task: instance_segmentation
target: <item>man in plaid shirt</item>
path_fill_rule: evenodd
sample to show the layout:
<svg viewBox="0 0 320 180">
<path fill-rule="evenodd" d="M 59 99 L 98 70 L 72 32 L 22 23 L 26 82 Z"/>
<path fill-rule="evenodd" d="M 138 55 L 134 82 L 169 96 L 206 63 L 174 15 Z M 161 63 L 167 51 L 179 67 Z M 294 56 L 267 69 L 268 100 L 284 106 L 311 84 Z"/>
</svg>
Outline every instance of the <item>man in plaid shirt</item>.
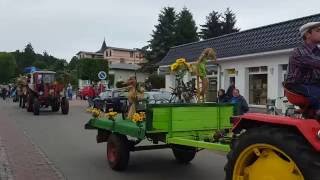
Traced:
<svg viewBox="0 0 320 180">
<path fill-rule="evenodd" d="M 316 110 L 316 119 L 320 118 L 320 56 L 320 49 L 318 45 L 320 44 L 320 22 L 312 22 L 302 25 L 299 30 L 300 34 L 303 39 L 303 43 L 299 48 L 295 48 L 289 60 L 288 71 L 287 79 L 285 80 L 287 88 L 294 91 L 307 97 L 310 103 L 310 108 Z"/>
</svg>

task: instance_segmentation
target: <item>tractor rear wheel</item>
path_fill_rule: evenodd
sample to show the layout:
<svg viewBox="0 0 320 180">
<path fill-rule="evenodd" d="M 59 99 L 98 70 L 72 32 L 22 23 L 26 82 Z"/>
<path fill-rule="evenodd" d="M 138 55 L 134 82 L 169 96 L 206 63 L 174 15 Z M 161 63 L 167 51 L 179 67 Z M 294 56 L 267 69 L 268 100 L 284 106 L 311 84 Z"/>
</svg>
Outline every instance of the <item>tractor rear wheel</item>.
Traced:
<svg viewBox="0 0 320 180">
<path fill-rule="evenodd" d="M 35 115 L 39 115 L 40 109 L 40 103 L 38 99 L 36 98 L 34 98 L 33 103 L 33 114 Z"/>
<path fill-rule="evenodd" d="M 183 164 L 187 164 L 194 159 L 195 156 L 197 152 L 197 149 L 193 147 L 178 145 L 174 145 L 172 148 L 173 153 L 175 157 L 178 162 Z"/>
<path fill-rule="evenodd" d="M 289 129 L 264 126 L 249 129 L 233 140 L 231 144 L 231 150 L 227 156 L 228 161 L 225 167 L 226 180 L 235 180 L 239 179 L 248 180 L 272 179 L 277 180 L 302 180 L 307 179 L 313 180 L 320 177 L 320 154 L 315 151 L 302 136 L 298 134 L 294 131 Z"/>
<path fill-rule="evenodd" d="M 129 151 L 128 140 L 126 136 L 117 134 L 111 134 L 108 139 L 107 146 L 107 159 L 109 163 L 109 166 L 114 170 L 121 171 L 126 169 L 128 165 L 130 152 Z"/>
<path fill-rule="evenodd" d="M 64 97 L 63 99 L 62 97 L 61 104 L 61 110 L 62 114 L 68 114 L 69 110 L 69 103 L 68 99 Z"/>
</svg>

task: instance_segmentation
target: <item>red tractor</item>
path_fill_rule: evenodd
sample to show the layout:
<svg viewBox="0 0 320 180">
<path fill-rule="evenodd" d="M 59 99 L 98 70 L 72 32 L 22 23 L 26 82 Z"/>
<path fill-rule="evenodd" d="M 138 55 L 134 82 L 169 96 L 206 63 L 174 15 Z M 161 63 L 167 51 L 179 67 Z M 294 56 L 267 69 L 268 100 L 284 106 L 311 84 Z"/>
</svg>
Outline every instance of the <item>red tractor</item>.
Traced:
<svg viewBox="0 0 320 180">
<path fill-rule="evenodd" d="M 320 180 L 320 120 L 315 119 L 314 112 L 308 107 L 309 103 L 308 99 L 300 95 L 285 89 L 285 93 L 289 101 L 300 108 L 298 115 L 288 116 L 272 115 L 256 113 L 248 113 L 231 119 L 234 125 L 233 129 L 234 137 L 231 144 L 231 151 L 227 154 L 228 161 L 225 167 L 226 176 L 226 180 L 272 180 Z"/>
<path fill-rule="evenodd" d="M 28 75 L 28 82 L 27 105 L 27 111 L 32 112 L 36 115 L 39 115 L 40 108 L 52 106 L 51 107 L 52 112 L 58 112 L 61 106 L 61 109 L 62 114 L 68 114 L 69 110 L 69 104 L 68 100 L 65 95 L 64 87 L 62 84 L 58 84 L 55 80 L 55 72 L 51 71 L 36 71 Z"/>
</svg>

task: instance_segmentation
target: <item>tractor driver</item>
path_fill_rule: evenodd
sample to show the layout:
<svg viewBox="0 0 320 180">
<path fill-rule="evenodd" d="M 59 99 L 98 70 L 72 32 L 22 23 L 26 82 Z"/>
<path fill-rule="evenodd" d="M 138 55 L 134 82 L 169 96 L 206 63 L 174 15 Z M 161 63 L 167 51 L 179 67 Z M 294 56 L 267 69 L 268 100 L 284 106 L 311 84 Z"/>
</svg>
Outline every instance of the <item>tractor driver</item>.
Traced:
<svg viewBox="0 0 320 180">
<path fill-rule="evenodd" d="M 308 98 L 309 102 L 309 107 L 315 110 L 316 118 L 319 119 L 320 117 L 320 54 L 320 50 L 319 46 L 320 42 L 320 22 L 310 22 L 301 26 L 299 30 L 300 35 L 303 39 L 303 43 L 301 46 L 294 49 L 289 59 L 288 72 L 287 77 L 285 81 L 287 88 L 304 96 Z"/>
</svg>

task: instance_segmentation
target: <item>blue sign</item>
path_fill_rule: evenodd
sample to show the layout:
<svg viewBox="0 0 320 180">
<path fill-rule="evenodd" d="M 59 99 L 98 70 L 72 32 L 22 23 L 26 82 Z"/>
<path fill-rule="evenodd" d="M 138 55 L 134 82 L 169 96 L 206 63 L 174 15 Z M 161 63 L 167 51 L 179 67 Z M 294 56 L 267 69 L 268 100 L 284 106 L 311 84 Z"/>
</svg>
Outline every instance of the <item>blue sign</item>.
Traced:
<svg viewBox="0 0 320 180">
<path fill-rule="evenodd" d="M 39 70 L 39 69 L 33 66 L 29 66 L 31 67 L 25 67 L 24 70 L 25 73 L 32 73 Z"/>
<path fill-rule="evenodd" d="M 98 78 L 101 80 L 105 80 L 107 77 L 107 75 L 105 71 L 100 71 L 98 74 Z"/>
</svg>

